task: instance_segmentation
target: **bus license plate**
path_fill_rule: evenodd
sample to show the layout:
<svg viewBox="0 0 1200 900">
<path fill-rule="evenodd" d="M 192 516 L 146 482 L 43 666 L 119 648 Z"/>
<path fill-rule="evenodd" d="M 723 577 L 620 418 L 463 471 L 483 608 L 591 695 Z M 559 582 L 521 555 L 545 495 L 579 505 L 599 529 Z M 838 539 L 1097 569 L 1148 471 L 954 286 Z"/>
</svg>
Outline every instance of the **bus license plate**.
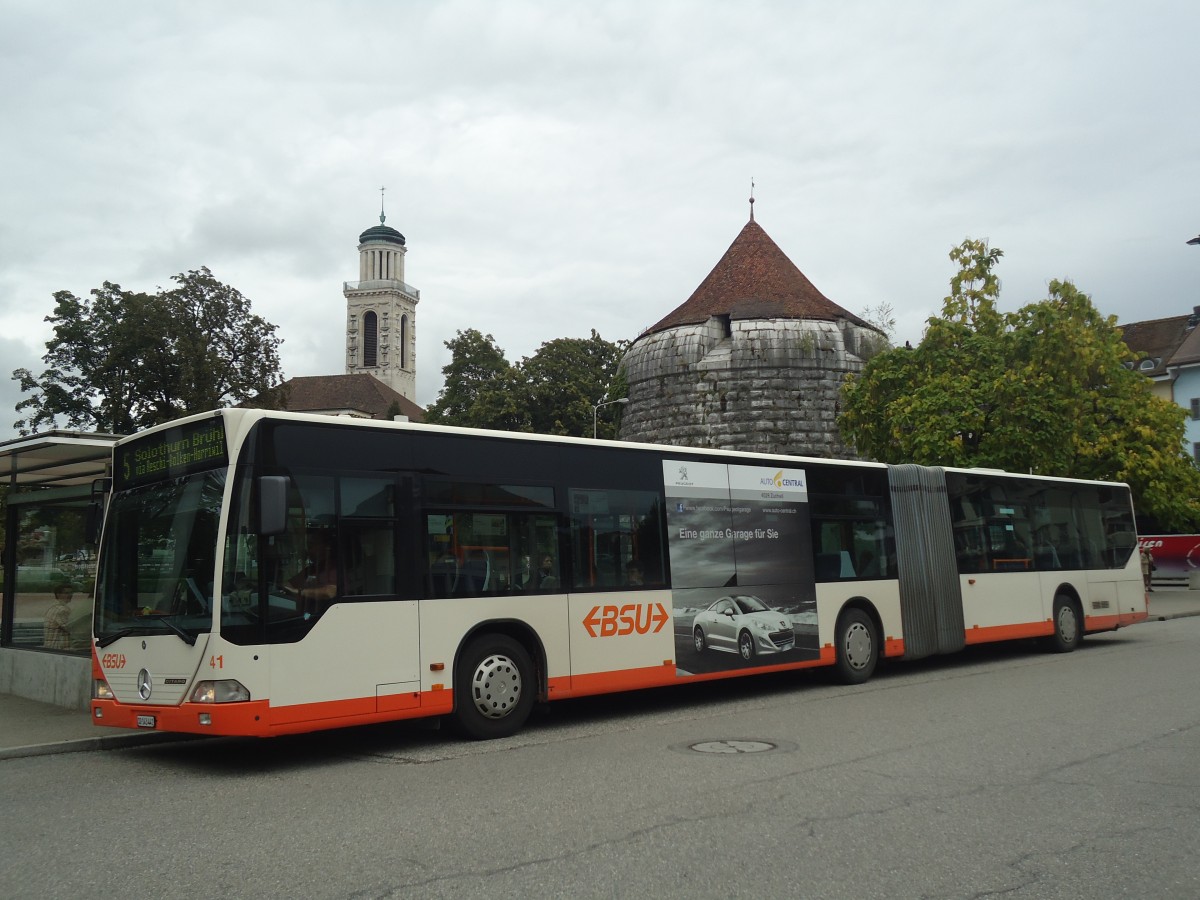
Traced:
<svg viewBox="0 0 1200 900">
<path fill-rule="evenodd" d="M 152 715 L 138 715 L 136 725 L 140 728 L 150 728 L 152 729 L 156 727 L 156 718 Z"/>
</svg>

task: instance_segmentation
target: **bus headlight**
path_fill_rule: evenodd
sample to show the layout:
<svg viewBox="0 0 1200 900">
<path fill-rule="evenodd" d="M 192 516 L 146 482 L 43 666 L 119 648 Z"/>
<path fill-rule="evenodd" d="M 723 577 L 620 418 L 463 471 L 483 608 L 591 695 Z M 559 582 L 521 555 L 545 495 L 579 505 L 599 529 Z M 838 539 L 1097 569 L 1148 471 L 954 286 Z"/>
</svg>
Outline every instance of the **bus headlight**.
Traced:
<svg viewBox="0 0 1200 900">
<path fill-rule="evenodd" d="M 104 679 L 95 679 L 93 682 L 93 699 L 99 699 L 110 700 L 114 699 L 114 695 L 110 687 Z"/>
<path fill-rule="evenodd" d="M 197 684 L 191 696 L 191 702 L 198 703 L 222 703 L 250 701 L 250 693 L 239 681 L 231 680 L 202 681 Z"/>
</svg>

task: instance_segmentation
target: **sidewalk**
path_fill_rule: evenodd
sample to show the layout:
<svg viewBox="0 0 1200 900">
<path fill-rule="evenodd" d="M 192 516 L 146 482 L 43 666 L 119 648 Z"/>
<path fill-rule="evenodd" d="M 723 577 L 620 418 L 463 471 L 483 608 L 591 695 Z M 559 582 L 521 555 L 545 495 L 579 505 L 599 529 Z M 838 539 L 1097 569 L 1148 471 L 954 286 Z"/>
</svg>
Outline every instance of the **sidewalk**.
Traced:
<svg viewBox="0 0 1200 900">
<path fill-rule="evenodd" d="M 0 760 L 39 755 L 119 748 L 179 739 L 185 736 L 94 726 L 87 712 L 47 704 L 8 694 L 0 694 Z"/>
<path fill-rule="evenodd" d="M 88 713 L 46 704 L 7 694 L 0 694 L 0 760 L 40 755 L 120 748 L 181 739 L 189 740 L 193 737 L 157 732 L 140 732 L 92 725 Z M 1191 616 L 1200 616 L 1200 591 L 1158 588 L 1150 594 L 1149 622 Z"/>
</svg>

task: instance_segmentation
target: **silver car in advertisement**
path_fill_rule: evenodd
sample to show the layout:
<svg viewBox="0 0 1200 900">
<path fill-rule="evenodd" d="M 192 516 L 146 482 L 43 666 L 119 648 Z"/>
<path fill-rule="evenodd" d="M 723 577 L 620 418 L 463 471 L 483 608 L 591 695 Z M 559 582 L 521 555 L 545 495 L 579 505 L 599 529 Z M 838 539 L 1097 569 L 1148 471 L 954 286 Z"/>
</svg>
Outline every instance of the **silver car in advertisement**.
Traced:
<svg viewBox="0 0 1200 900">
<path fill-rule="evenodd" d="M 697 652 L 712 650 L 739 654 L 745 660 L 751 660 L 757 656 L 785 652 L 795 647 L 795 635 L 792 625 L 784 614 L 768 607 L 757 597 L 749 595 L 734 595 L 720 598 L 696 615 L 693 624 L 693 638 Z"/>
</svg>

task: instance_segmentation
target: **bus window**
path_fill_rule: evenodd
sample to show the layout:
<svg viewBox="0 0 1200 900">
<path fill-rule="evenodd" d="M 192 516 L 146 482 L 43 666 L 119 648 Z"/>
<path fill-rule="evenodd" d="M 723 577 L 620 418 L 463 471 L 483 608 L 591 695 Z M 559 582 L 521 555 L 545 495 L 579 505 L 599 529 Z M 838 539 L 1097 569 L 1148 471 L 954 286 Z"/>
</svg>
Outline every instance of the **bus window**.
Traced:
<svg viewBox="0 0 1200 900">
<path fill-rule="evenodd" d="M 344 596 L 395 595 L 396 566 L 394 549 L 395 533 L 391 523 L 349 521 L 343 520 L 341 524 L 339 553 L 343 568 Z"/>
<path fill-rule="evenodd" d="M 895 577 L 896 563 L 886 483 L 877 471 L 856 469 L 815 468 L 809 472 L 809 497 L 815 580 L 819 582 Z"/>
<path fill-rule="evenodd" d="M 550 514 L 463 511 L 459 512 L 430 512 L 425 515 L 426 584 L 428 596 L 439 598 L 488 596 L 560 590 L 561 576 L 558 559 L 556 517 Z"/>
<path fill-rule="evenodd" d="M 346 477 L 339 479 L 339 511 L 342 516 L 353 517 L 395 517 L 395 482 L 390 476 L 370 477 Z"/>
<path fill-rule="evenodd" d="M 657 492 L 625 490 L 573 490 L 568 493 L 571 510 L 571 546 L 574 590 L 598 590 L 618 588 L 660 587 L 665 583 L 662 548 L 662 534 L 664 530 L 663 509 Z"/>
</svg>

